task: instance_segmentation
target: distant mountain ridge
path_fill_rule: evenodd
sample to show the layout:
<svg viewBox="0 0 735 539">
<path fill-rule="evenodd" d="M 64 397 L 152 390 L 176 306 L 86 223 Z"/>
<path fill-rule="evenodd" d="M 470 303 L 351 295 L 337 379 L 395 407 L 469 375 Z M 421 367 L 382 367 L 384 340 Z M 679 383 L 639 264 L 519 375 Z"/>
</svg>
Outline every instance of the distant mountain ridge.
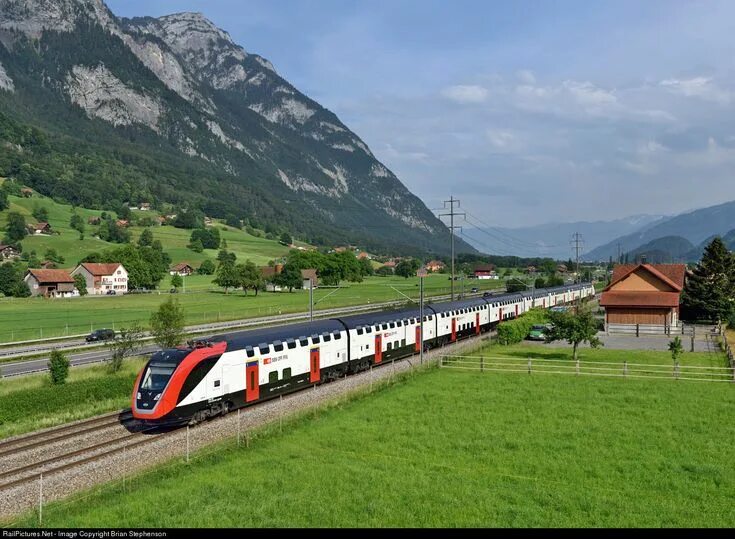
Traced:
<svg viewBox="0 0 735 539">
<path fill-rule="evenodd" d="M 314 244 L 353 243 L 369 250 L 408 253 L 449 251 L 448 228 L 374 156 L 366 144 L 331 112 L 309 98 L 278 74 L 269 60 L 247 51 L 200 13 L 179 13 L 156 18 L 120 19 L 100 0 L 0 0 L 0 174 L 16 178 L 42 193 L 83 207 L 112 209 L 124 203 L 154 202 L 197 207 L 212 217 L 248 220 L 289 232 Z M 467 243 L 457 240 L 458 251 L 475 251 Z"/>
<path fill-rule="evenodd" d="M 606 261 L 611 257 L 616 260 L 619 248 L 623 253 L 635 251 L 656 240 L 677 236 L 689 242 L 694 246 L 698 246 L 715 235 L 728 235 L 735 227 L 735 201 L 699 209 L 664 219 L 659 222 L 650 224 L 633 233 L 621 236 L 584 254 L 583 259 L 590 261 Z M 690 260 L 695 251 L 691 251 L 682 257 Z M 679 241 L 679 246 L 684 245 Z"/>
</svg>

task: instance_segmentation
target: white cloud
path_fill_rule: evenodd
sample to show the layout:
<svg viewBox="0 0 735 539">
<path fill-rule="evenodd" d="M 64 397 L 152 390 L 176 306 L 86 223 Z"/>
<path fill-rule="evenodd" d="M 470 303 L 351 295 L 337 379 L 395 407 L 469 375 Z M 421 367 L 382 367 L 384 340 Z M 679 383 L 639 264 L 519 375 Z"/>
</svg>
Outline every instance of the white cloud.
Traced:
<svg viewBox="0 0 735 539">
<path fill-rule="evenodd" d="M 732 93 L 722 89 L 713 83 L 712 79 L 707 77 L 695 77 L 688 79 L 679 79 L 673 78 L 662 80 L 659 84 L 673 93 L 689 97 L 697 97 L 705 100 L 723 104 L 729 104 L 733 97 Z"/>
<path fill-rule="evenodd" d="M 455 85 L 444 89 L 441 94 L 446 98 L 461 104 L 483 103 L 487 99 L 488 91 L 484 87 L 476 85 Z"/>
<path fill-rule="evenodd" d="M 564 89 L 581 105 L 608 105 L 617 103 L 617 99 L 613 93 L 596 86 L 589 82 L 579 82 L 571 80 L 566 80 L 563 84 Z"/>
<path fill-rule="evenodd" d="M 510 152 L 520 150 L 520 141 L 516 135 L 508 131 L 488 129 L 486 133 L 489 142 L 494 149 L 501 152 Z"/>
<path fill-rule="evenodd" d="M 532 85 L 536 83 L 536 78 L 531 70 L 520 70 L 515 73 L 520 82 Z"/>
</svg>

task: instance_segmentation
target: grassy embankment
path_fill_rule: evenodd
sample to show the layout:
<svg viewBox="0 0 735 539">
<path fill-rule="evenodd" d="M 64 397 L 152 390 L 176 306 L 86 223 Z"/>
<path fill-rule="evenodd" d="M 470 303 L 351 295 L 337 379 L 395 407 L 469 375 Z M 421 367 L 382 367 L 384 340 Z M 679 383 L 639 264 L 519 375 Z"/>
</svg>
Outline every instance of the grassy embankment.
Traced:
<svg viewBox="0 0 735 539">
<path fill-rule="evenodd" d="M 81 498 L 44 507 L 45 527 L 176 527 L 199 526 L 248 527 L 401 527 L 405 526 L 548 527 L 732 527 L 735 523 L 734 424 L 727 420 L 735 403 L 735 394 L 728 384 L 497 374 L 434 369 L 407 382 L 394 384 L 367 398 L 349 400 L 288 422 L 279 436 L 277 426 L 267 429 L 246 450 L 229 441 L 199 454 L 191 465 L 175 462 L 123 484 L 109 485 Z M 28 515 L 20 524 L 35 526 L 35 515 Z"/>
<path fill-rule="evenodd" d="M 98 365 L 81 369 L 75 368 L 70 370 L 66 384 L 55 386 L 51 384 L 47 373 L 0 380 L 0 439 L 89 417 L 129 406 L 132 387 L 136 375 L 144 363 L 144 359 L 130 359 L 125 362 L 123 368 L 117 373 L 113 375 L 108 372 L 105 366 Z"/>
</svg>

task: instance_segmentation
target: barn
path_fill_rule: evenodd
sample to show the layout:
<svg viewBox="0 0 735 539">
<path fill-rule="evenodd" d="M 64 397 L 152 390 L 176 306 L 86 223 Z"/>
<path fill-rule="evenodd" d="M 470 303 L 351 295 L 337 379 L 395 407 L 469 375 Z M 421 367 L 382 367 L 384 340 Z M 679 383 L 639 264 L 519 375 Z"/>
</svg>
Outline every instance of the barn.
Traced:
<svg viewBox="0 0 735 539">
<path fill-rule="evenodd" d="M 615 266 L 610 284 L 604 289 L 600 301 L 600 306 L 605 308 L 605 321 L 607 332 L 632 326 L 645 326 L 649 332 L 668 332 L 669 328 L 679 326 L 679 313 L 680 295 L 683 288 L 686 269 L 685 264 L 625 264 Z"/>
</svg>

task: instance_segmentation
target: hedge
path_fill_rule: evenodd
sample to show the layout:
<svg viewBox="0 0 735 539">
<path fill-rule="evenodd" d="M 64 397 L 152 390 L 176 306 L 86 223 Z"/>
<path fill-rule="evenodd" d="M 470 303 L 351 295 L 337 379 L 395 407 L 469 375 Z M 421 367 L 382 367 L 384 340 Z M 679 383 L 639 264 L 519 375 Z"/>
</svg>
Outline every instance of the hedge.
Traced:
<svg viewBox="0 0 735 539">
<path fill-rule="evenodd" d="M 515 344 L 524 340 L 528 335 L 530 330 L 533 325 L 546 323 L 548 320 L 548 315 L 547 311 L 543 309 L 535 308 L 523 314 L 516 319 L 502 322 L 498 325 L 498 343 L 505 345 Z"/>
</svg>

